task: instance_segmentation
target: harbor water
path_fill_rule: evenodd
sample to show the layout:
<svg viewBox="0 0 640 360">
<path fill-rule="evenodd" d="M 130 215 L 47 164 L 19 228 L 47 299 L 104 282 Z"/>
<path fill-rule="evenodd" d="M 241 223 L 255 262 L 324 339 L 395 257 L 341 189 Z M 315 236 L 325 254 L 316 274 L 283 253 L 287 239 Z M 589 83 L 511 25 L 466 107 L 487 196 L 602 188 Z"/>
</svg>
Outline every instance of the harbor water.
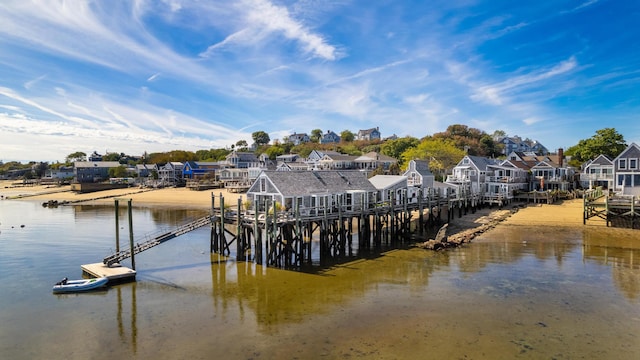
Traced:
<svg viewBox="0 0 640 360">
<path fill-rule="evenodd" d="M 381 254 L 309 272 L 283 270 L 225 258 L 209 252 L 209 228 L 201 228 L 135 256 L 137 281 L 90 293 L 55 295 L 50 288 L 63 277 L 81 278 L 81 264 L 100 262 L 115 250 L 115 212 L 112 206 L 61 206 L 49 209 L 32 200 L 1 200 L 0 205 L 0 278 L 4 286 L 0 294 L 0 359 L 386 359 L 640 359 L 640 232 L 589 226 L 578 228 L 499 226 L 472 243 L 456 249 L 434 252 L 418 249 L 389 250 Z M 133 208 L 133 230 L 136 239 L 205 215 L 201 211 L 164 208 Z M 120 243 L 128 244 L 127 210 L 121 206 L 119 217 Z"/>
</svg>

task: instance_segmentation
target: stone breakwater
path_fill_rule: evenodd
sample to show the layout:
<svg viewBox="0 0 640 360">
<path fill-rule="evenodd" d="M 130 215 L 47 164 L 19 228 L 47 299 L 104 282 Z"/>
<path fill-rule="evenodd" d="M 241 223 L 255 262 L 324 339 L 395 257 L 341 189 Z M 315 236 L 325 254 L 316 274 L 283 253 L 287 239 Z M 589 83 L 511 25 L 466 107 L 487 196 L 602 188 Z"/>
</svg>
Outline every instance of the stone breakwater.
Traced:
<svg viewBox="0 0 640 360">
<path fill-rule="evenodd" d="M 435 238 L 416 244 L 416 247 L 431 250 L 441 250 L 462 245 L 462 244 L 471 242 L 474 238 L 492 229 L 497 225 L 508 218 L 518 210 L 517 206 L 509 210 L 498 210 L 490 212 L 490 213 L 475 220 L 474 223 L 479 225 L 473 227 L 458 231 L 450 235 L 446 235 L 449 228 L 449 224 L 442 225 Z"/>
</svg>

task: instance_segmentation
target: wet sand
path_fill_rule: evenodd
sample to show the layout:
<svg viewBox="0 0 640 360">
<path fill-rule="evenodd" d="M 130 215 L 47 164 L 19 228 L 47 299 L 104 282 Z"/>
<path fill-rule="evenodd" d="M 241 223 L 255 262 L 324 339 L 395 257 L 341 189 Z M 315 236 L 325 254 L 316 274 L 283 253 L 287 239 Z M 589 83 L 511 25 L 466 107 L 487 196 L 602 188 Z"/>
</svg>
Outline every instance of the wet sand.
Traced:
<svg viewBox="0 0 640 360">
<path fill-rule="evenodd" d="M 11 181 L 1 181 L 0 186 L 0 195 L 10 199 L 21 199 L 45 202 L 51 201 L 66 202 L 77 204 L 113 204 L 115 198 L 124 199 L 131 199 L 133 206 L 195 208 L 210 209 L 213 195 L 217 205 L 221 194 L 224 198 L 225 203 L 236 207 L 238 198 L 244 198 L 244 194 L 230 192 L 224 189 L 216 189 L 204 191 L 197 191 L 184 188 L 142 189 L 135 187 L 87 193 L 78 193 L 71 191 L 70 186 L 39 186 L 11 187 Z"/>
</svg>

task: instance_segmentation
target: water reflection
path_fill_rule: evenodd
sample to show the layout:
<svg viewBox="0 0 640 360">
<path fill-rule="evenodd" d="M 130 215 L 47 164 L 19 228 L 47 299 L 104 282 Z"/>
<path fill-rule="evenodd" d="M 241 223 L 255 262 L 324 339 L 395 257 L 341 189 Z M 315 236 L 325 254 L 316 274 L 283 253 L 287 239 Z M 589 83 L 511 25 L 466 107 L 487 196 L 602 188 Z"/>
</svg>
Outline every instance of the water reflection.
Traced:
<svg viewBox="0 0 640 360">
<path fill-rule="evenodd" d="M 581 231 L 559 231 L 504 227 L 469 245 L 451 251 L 433 252 L 418 249 L 389 251 L 376 258 L 356 260 L 312 273 L 291 271 L 265 267 L 249 262 L 236 262 L 211 253 L 211 277 L 214 312 L 222 311 L 235 303 L 243 314 L 250 308 L 262 332 L 274 332 L 284 324 L 300 323 L 312 315 L 328 314 L 355 301 L 359 301 L 386 285 L 407 287 L 411 293 L 420 294 L 427 292 L 431 277 L 446 275 L 459 292 L 483 294 L 497 300 L 516 297 L 543 298 L 583 284 L 590 284 L 590 277 L 605 280 L 598 273 L 599 269 L 580 265 L 589 262 L 611 267 L 613 285 L 627 300 L 636 301 L 640 294 L 640 264 L 634 262 L 640 255 L 640 250 L 593 246 L 587 241 L 581 246 Z"/>
</svg>

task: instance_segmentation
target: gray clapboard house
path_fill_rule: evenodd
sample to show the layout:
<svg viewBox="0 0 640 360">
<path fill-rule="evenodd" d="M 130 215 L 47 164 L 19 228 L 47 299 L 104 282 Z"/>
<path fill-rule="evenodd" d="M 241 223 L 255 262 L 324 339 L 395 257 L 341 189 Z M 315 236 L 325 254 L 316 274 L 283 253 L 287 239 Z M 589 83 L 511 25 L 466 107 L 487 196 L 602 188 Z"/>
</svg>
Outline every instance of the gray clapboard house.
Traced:
<svg viewBox="0 0 640 360">
<path fill-rule="evenodd" d="M 392 203 L 392 199 L 394 205 L 403 204 L 404 198 L 408 196 L 407 177 L 399 175 L 375 175 L 368 180 L 370 181 L 378 191 L 379 196 L 378 200 L 385 203 Z M 412 196 L 416 193 L 412 192 L 410 196 Z"/>
<path fill-rule="evenodd" d="M 247 192 L 247 199 L 253 204 L 257 203 L 259 211 L 265 211 L 265 204 L 271 204 L 275 201 L 282 206 L 283 210 L 294 211 L 298 204 L 301 215 L 322 215 L 326 209 L 327 213 L 332 213 L 338 211 L 356 211 L 367 208 L 376 201 L 378 191 L 368 180 L 365 173 L 358 171 L 263 171 L 252 185 Z"/>
<path fill-rule="evenodd" d="M 625 150 L 616 157 L 613 161 L 615 167 L 614 171 L 616 180 L 615 185 L 615 190 L 621 194 L 628 195 L 640 196 L 640 146 L 632 142 Z"/>
</svg>

